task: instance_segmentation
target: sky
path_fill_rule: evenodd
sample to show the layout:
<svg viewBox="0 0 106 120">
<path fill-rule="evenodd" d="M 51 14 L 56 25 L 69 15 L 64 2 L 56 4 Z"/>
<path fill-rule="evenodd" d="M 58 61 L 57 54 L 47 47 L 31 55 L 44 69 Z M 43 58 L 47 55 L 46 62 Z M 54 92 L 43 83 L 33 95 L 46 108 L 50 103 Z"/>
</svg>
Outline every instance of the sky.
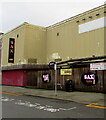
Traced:
<svg viewBox="0 0 106 120">
<path fill-rule="evenodd" d="M 47 27 L 56 23 L 74 16 L 89 10 L 102 5 L 104 4 L 105 0 L 1 0 L 0 5 L 0 32 L 5 33 L 16 27 L 21 24 L 25 22 L 27 22 L 31 24 L 40 26 Z"/>
</svg>

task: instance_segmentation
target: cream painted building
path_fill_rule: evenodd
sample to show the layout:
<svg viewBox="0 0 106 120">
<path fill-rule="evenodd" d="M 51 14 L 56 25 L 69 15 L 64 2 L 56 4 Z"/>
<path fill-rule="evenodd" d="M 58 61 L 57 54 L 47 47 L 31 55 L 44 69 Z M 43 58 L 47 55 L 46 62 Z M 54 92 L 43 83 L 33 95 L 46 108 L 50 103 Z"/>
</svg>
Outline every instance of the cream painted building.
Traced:
<svg viewBox="0 0 106 120">
<path fill-rule="evenodd" d="M 56 24 L 47 28 L 47 53 L 48 61 L 51 57 L 51 55 L 56 54 L 58 54 L 58 57 L 62 59 L 62 60 L 66 60 L 72 58 L 81 58 L 92 57 L 93 55 L 98 56 L 106 55 L 106 39 L 104 39 L 104 30 L 106 26 L 104 23 L 104 17 L 106 21 L 106 13 L 104 13 L 105 10 L 104 6 L 102 6 L 86 12 L 82 14 L 78 15 L 66 20 Z"/>
<path fill-rule="evenodd" d="M 104 21 L 106 20 L 106 10 L 104 5 L 103 5 L 78 15 L 65 20 L 51 26 L 47 27 L 43 27 L 32 25 L 28 23 L 24 23 L 5 34 L 3 35 L 3 39 L 2 60 L 2 66 L 6 65 L 21 64 L 46 64 L 50 62 L 51 61 L 56 61 L 67 60 L 77 58 L 85 58 L 95 56 L 102 56 L 106 55 L 106 41 L 104 32 L 106 28 L 106 25 Z M 15 40 L 14 45 L 14 62 L 12 62 L 12 63 L 8 61 L 9 57 L 9 41 L 11 37 Z"/>
<path fill-rule="evenodd" d="M 38 26 L 32 25 L 27 23 L 23 23 L 23 24 L 15 28 L 11 31 L 5 34 L 4 34 L 3 38 L 3 42 L 2 59 L 2 63 L 3 67 L 4 65 L 21 64 L 27 64 L 34 63 L 34 64 L 38 63 L 38 64 L 42 63 L 42 64 L 46 63 L 46 28 Z M 11 38 L 15 39 L 14 56 L 14 63 L 8 62 L 9 46 L 9 39 Z"/>
</svg>

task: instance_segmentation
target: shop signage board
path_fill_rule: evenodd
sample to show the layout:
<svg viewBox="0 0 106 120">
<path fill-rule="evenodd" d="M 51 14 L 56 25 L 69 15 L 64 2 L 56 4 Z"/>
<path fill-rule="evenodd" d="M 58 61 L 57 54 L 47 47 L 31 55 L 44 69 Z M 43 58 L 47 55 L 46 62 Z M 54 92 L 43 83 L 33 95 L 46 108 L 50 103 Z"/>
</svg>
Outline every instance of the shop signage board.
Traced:
<svg viewBox="0 0 106 120">
<path fill-rule="evenodd" d="M 43 73 L 42 76 L 42 81 L 45 83 L 49 83 L 51 81 L 51 77 L 49 73 Z"/>
<path fill-rule="evenodd" d="M 72 69 L 61 69 L 60 72 L 61 75 L 72 75 Z"/>
<path fill-rule="evenodd" d="M 83 73 L 81 77 L 81 79 L 82 83 L 88 86 L 96 85 L 98 81 L 98 76 L 94 73 Z"/>
<path fill-rule="evenodd" d="M 15 39 L 14 38 L 10 38 L 9 41 L 9 48 L 8 59 L 8 63 L 14 63 L 14 53 L 15 47 L 14 49 L 15 45 Z"/>
<path fill-rule="evenodd" d="M 90 66 L 90 70 L 106 70 L 106 63 L 102 62 L 103 63 L 91 63 Z"/>
</svg>

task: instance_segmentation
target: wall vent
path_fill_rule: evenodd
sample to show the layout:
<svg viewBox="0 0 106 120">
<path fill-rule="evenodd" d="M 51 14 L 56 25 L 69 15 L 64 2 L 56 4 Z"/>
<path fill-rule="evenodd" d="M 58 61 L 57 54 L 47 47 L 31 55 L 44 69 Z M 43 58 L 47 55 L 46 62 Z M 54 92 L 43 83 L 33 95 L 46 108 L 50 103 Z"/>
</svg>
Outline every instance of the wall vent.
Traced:
<svg viewBox="0 0 106 120">
<path fill-rule="evenodd" d="M 35 58 L 29 58 L 28 61 L 29 64 L 37 64 L 37 59 Z"/>
</svg>

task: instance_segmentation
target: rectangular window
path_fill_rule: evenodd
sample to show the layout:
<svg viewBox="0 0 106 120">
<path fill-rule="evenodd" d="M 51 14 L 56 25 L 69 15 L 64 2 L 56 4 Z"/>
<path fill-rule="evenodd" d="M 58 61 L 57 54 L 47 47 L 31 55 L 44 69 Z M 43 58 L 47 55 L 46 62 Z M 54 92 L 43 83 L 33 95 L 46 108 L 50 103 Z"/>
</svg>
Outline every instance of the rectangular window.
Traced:
<svg viewBox="0 0 106 120">
<path fill-rule="evenodd" d="M 8 59 L 8 63 L 14 63 L 14 51 L 15 43 L 15 39 L 14 38 L 10 38 L 9 41 L 9 50 Z"/>
</svg>

